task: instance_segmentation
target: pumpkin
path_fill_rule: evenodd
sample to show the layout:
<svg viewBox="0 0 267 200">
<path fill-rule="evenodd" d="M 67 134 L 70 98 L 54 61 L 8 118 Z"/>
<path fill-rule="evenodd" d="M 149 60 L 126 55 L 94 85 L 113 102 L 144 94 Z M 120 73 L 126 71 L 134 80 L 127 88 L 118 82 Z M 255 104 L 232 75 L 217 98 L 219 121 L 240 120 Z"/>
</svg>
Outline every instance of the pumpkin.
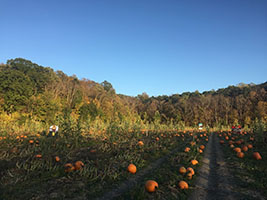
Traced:
<svg viewBox="0 0 267 200">
<path fill-rule="evenodd" d="M 148 180 L 147 182 L 146 180 L 145 187 L 146 191 L 151 192 L 155 192 L 158 187 L 158 183 L 156 181 L 152 180 Z"/>
<path fill-rule="evenodd" d="M 232 144 L 229 146 L 232 148 L 236 147 Z"/>
<path fill-rule="evenodd" d="M 187 172 L 191 173 L 193 176 L 195 174 L 194 169 L 190 167 L 188 167 L 187 170 Z"/>
<path fill-rule="evenodd" d="M 70 172 L 75 170 L 75 167 L 70 163 L 68 163 L 64 165 L 65 171 L 66 172 Z"/>
<path fill-rule="evenodd" d="M 244 157 L 244 153 L 242 152 L 237 152 L 237 157 L 242 158 Z"/>
<path fill-rule="evenodd" d="M 129 164 L 128 169 L 127 167 L 128 172 L 133 173 L 131 174 L 135 174 L 137 170 L 136 166 L 133 164 Z"/>
<path fill-rule="evenodd" d="M 138 144 L 139 146 L 143 146 L 145 144 L 141 141 L 139 141 Z"/>
<path fill-rule="evenodd" d="M 236 144 L 240 145 L 242 143 L 241 140 L 239 140 L 235 142 Z"/>
<path fill-rule="evenodd" d="M 198 161 L 194 159 L 195 160 L 191 160 L 192 165 L 194 165 L 198 164 Z"/>
<path fill-rule="evenodd" d="M 187 152 L 191 151 L 190 150 L 189 146 L 188 148 L 187 146 L 184 151 Z"/>
<path fill-rule="evenodd" d="M 198 153 L 203 153 L 203 150 L 201 149 L 197 150 L 200 152 Z"/>
<path fill-rule="evenodd" d="M 32 144 L 34 143 L 34 140 L 29 140 L 29 143 Z"/>
<path fill-rule="evenodd" d="M 180 181 L 178 185 L 180 189 L 188 189 L 188 185 L 187 182 L 183 181 Z"/>
<path fill-rule="evenodd" d="M 246 152 L 247 150 L 248 152 L 248 148 L 245 144 L 242 148 L 242 151 Z"/>
<path fill-rule="evenodd" d="M 187 177 L 190 181 L 191 180 L 193 175 L 190 171 L 187 175 Z"/>
<path fill-rule="evenodd" d="M 56 163 L 57 162 L 61 161 L 60 160 L 59 156 L 55 156 Z"/>
<path fill-rule="evenodd" d="M 75 170 L 80 170 L 84 165 L 85 164 L 81 161 L 76 161 L 74 167 L 75 165 Z"/>
<path fill-rule="evenodd" d="M 181 167 L 180 166 L 179 171 L 181 174 L 185 174 L 186 172 L 186 168 L 185 167 Z"/>
<path fill-rule="evenodd" d="M 259 152 L 255 152 L 254 151 L 253 156 L 256 160 L 261 160 L 262 158 Z"/>
<path fill-rule="evenodd" d="M 249 149 L 253 148 L 253 145 L 252 144 L 248 144 L 247 146 Z"/>
<path fill-rule="evenodd" d="M 200 148 L 202 150 L 206 149 L 205 148 L 205 146 L 204 145 L 200 145 L 199 149 Z"/>
<path fill-rule="evenodd" d="M 156 141 L 159 141 L 159 138 L 157 136 Z"/>
<path fill-rule="evenodd" d="M 34 157 L 38 158 L 42 158 L 42 155 L 40 154 L 38 154 Z"/>
<path fill-rule="evenodd" d="M 233 151 L 237 152 L 241 152 L 241 148 L 237 147 L 233 149 L 235 150 Z"/>
</svg>

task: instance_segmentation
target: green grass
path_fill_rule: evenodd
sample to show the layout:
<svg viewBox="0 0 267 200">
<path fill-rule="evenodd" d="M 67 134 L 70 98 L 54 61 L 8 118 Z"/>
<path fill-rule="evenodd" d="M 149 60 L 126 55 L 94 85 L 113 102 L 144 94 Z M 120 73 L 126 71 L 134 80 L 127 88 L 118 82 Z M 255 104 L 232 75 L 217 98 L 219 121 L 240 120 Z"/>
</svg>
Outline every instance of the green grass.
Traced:
<svg viewBox="0 0 267 200">
<path fill-rule="evenodd" d="M 87 198 L 91 198 L 100 196 L 111 189 L 117 184 L 127 179 L 132 176 L 126 171 L 127 167 L 130 163 L 134 163 L 139 171 L 145 168 L 159 158 L 170 153 L 174 149 L 180 146 L 182 152 L 185 144 L 193 138 L 187 134 L 183 137 L 177 137 L 177 131 L 157 131 L 135 132 L 129 133 L 123 131 L 99 136 L 88 134 L 84 136 L 71 134 L 54 138 L 50 138 L 28 134 L 26 138 L 22 137 L 16 138 L 16 135 L 6 135 L 7 138 L 0 141 L 0 199 L 29 199 L 33 198 L 46 199 L 54 199 L 74 198 L 78 196 L 83 196 Z M 82 170 L 66 173 L 64 170 L 64 164 L 69 163 L 74 163 L 80 159 L 85 165 Z M 140 139 L 144 142 L 144 146 L 138 146 L 137 144 Z M 60 161 L 56 163 L 55 156 L 60 156 Z M 41 154 L 43 158 L 36 158 L 36 154 Z M 28 140 L 34 140 L 34 144 L 30 144 Z M 156 142 L 156 137 L 161 138 Z M 156 173 L 161 174 L 165 170 Z M 192 157 L 194 155 L 192 150 Z"/>
</svg>

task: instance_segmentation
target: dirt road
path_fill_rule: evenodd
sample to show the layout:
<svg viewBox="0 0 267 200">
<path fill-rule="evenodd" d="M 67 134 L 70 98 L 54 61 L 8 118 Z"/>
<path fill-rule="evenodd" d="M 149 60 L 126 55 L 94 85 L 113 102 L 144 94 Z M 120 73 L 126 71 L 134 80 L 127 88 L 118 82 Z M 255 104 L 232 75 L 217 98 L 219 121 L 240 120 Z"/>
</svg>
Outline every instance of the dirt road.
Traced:
<svg viewBox="0 0 267 200">
<path fill-rule="evenodd" d="M 223 153 L 221 149 L 217 135 L 212 134 L 208 143 L 204 154 L 203 163 L 200 170 L 198 174 L 198 178 L 195 183 L 196 187 L 192 194 L 189 198 L 189 200 L 210 200 L 225 199 L 229 200 L 234 199 L 241 199 L 238 194 L 239 193 L 234 192 L 234 184 L 233 179 L 230 175 L 228 171 L 227 166 L 224 160 Z"/>
</svg>

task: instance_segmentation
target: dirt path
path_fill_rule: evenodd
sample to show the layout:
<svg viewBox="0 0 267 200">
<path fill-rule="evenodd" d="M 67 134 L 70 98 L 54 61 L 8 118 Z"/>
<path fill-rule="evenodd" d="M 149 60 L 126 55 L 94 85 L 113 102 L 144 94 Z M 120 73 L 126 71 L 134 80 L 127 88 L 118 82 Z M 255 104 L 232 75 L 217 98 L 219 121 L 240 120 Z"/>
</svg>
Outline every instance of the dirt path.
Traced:
<svg viewBox="0 0 267 200">
<path fill-rule="evenodd" d="M 199 172 L 199 174 L 195 184 L 196 186 L 194 190 L 188 200 L 210 200 L 225 199 L 229 200 L 236 199 L 241 199 L 238 193 L 234 192 L 234 188 L 233 179 L 230 175 L 223 157 L 223 153 L 221 149 L 217 135 L 212 134 L 208 143 L 204 154 L 203 163 Z"/>
</svg>

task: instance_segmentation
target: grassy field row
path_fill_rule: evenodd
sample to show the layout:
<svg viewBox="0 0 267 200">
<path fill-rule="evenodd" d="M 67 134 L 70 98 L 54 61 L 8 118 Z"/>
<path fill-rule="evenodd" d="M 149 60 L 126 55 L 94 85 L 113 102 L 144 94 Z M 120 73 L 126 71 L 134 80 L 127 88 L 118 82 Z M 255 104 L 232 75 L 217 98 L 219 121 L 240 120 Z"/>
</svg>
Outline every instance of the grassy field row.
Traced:
<svg viewBox="0 0 267 200">
<path fill-rule="evenodd" d="M 267 150 L 265 142 L 261 137 L 261 133 L 245 132 L 224 132 L 219 134 L 220 142 L 223 148 L 227 163 L 229 167 L 228 167 L 235 180 L 235 184 L 239 187 L 236 187 L 237 192 L 241 193 L 246 199 L 264 199 L 267 195 L 267 159 L 266 161 L 267 154 Z M 260 157 L 257 157 L 259 153 Z"/>
<path fill-rule="evenodd" d="M 127 179 L 134 175 L 127 171 L 127 166 L 131 163 L 137 166 L 137 171 L 144 169 L 159 158 L 170 153 L 175 148 L 180 147 L 181 151 L 169 159 L 178 159 L 175 165 L 169 160 L 170 172 L 165 172 L 171 174 L 173 170 L 178 172 L 181 162 L 187 162 L 191 159 L 196 158 L 200 153 L 198 152 L 197 145 L 192 146 L 188 143 L 194 141 L 198 144 L 201 140 L 206 142 L 203 137 L 196 138 L 201 133 L 195 133 L 171 131 L 142 131 L 133 133 L 117 132 L 116 134 L 99 137 L 91 137 L 91 135 L 50 138 L 38 134 L 34 135 L 14 135 L 7 137 L 1 137 L 0 153 L 1 185 L 1 194 L 3 199 L 32 199 L 37 198 L 41 199 L 80 198 L 89 198 L 100 197 L 103 193 L 108 191 L 121 182 Z M 64 167 L 67 163 L 74 165 L 78 161 L 84 164 L 80 170 L 74 170 Z M 186 145 L 191 147 L 191 151 L 185 154 L 184 149 Z M 165 183 L 159 176 L 158 180 L 162 188 Z M 160 174 L 159 168 L 155 174 Z M 181 160 L 178 157 L 185 158 Z"/>
</svg>

